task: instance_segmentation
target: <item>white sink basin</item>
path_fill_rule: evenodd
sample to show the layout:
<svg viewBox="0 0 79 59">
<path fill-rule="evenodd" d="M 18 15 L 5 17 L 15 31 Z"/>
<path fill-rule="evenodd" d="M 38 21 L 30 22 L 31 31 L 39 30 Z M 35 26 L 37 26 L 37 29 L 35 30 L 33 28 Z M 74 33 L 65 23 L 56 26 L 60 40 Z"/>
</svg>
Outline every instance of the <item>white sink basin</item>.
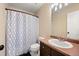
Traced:
<svg viewBox="0 0 79 59">
<path fill-rule="evenodd" d="M 51 39 L 47 41 L 50 43 L 48 44 L 52 44 L 50 45 L 62 48 L 72 48 L 73 46 L 70 42 L 66 41 L 61 40 L 63 41 L 56 39 Z"/>
</svg>

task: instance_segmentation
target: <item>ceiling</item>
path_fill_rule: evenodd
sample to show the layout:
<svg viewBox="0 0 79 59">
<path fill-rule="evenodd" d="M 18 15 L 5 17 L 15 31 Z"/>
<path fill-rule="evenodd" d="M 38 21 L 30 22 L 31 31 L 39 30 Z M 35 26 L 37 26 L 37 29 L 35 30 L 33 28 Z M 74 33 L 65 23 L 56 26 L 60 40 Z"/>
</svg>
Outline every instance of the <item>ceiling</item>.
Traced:
<svg viewBox="0 0 79 59">
<path fill-rule="evenodd" d="M 24 10 L 29 12 L 36 13 L 43 4 L 44 3 L 8 3 L 8 6 L 14 7 L 20 9 Z"/>
</svg>

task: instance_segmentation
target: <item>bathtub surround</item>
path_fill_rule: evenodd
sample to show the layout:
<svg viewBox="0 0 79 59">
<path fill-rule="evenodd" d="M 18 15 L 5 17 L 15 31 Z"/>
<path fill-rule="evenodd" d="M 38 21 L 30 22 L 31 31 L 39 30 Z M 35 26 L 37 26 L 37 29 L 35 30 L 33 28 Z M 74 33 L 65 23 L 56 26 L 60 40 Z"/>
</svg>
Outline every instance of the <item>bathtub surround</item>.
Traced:
<svg viewBox="0 0 79 59">
<path fill-rule="evenodd" d="M 19 12 L 8 10 L 7 11 L 7 28 L 6 26 L 7 30 L 6 37 L 6 43 L 7 41 L 6 46 L 6 55 L 11 56 L 22 55 L 20 54 L 27 53 L 28 52 L 31 45 L 32 44 L 33 44 L 37 41 L 38 37 L 38 34 L 39 30 L 38 32 L 39 26 L 39 22 L 38 18 L 35 17 L 30 15 Z"/>
</svg>

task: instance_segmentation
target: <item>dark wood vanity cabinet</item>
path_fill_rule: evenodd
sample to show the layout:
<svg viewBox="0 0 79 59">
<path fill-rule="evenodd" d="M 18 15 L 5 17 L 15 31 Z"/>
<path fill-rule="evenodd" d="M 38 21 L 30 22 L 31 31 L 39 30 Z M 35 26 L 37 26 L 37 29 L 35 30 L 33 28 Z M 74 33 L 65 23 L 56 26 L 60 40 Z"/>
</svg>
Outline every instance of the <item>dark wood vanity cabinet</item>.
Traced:
<svg viewBox="0 0 79 59">
<path fill-rule="evenodd" d="M 50 56 L 50 48 L 41 42 L 40 43 L 40 56 Z"/>
<path fill-rule="evenodd" d="M 52 49 L 46 45 L 44 43 L 40 42 L 40 56 L 65 56 L 65 55 L 53 49 Z"/>
<path fill-rule="evenodd" d="M 50 57 L 51 56 L 65 56 L 65 55 L 53 49 L 51 49 Z"/>
</svg>

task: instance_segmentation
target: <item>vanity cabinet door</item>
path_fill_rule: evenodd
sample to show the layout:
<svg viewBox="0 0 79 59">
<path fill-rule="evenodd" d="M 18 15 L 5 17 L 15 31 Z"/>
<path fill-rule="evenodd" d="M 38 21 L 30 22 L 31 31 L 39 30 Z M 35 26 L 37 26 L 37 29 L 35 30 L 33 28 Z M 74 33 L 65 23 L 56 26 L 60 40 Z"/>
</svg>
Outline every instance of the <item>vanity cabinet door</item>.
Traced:
<svg viewBox="0 0 79 59">
<path fill-rule="evenodd" d="M 50 57 L 51 56 L 65 56 L 65 55 L 53 49 L 51 49 Z"/>
<path fill-rule="evenodd" d="M 40 56 L 67 56 L 69 55 L 61 54 L 63 53 L 56 51 L 58 50 L 52 49 L 46 45 L 44 43 L 40 42 Z"/>
<path fill-rule="evenodd" d="M 40 43 L 40 56 L 50 56 L 50 48 L 41 42 Z"/>
</svg>

